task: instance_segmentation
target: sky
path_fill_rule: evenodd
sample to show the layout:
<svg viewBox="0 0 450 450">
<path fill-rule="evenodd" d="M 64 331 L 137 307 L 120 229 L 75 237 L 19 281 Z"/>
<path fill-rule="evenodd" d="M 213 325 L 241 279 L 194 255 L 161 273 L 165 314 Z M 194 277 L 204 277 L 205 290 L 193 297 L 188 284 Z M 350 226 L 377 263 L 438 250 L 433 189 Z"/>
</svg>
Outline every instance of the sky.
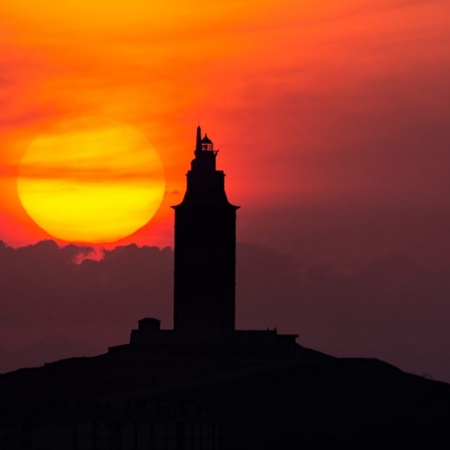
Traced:
<svg viewBox="0 0 450 450">
<path fill-rule="evenodd" d="M 0 6 L 2 33 L 0 41 L 0 97 L 3 105 L 0 116 L 2 183 L 0 236 L 13 247 L 50 237 L 30 220 L 18 199 L 16 181 L 19 163 L 27 149 L 38 138 L 64 121 L 88 117 L 108 118 L 135 128 L 156 148 L 165 169 L 166 195 L 154 220 L 123 243 L 172 246 L 172 205 L 180 202 L 185 186 L 185 174 L 193 155 L 195 132 L 198 121 L 220 149 L 219 165 L 227 174 L 227 191 L 231 201 L 242 206 L 238 236 L 244 242 L 256 237 L 258 241 L 285 249 L 302 247 L 300 240 L 311 241 L 310 231 L 330 249 L 304 249 L 304 258 L 334 260 L 344 251 L 337 243 L 344 234 L 351 259 L 376 251 L 370 244 L 374 232 L 378 250 L 387 253 L 392 245 L 426 247 L 431 243 L 411 242 L 426 235 L 449 219 L 447 194 L 450 132 L 448 125 L 450 50 L 450 7 L 446 1 L 381 0 L 370 4 L 355 0 L 315 2 L 299 1 L 169 1 L 162 4 L 142 0 L 120 1 L 44 1 L 20 0 Z M 418 216 L 429 216 L 434 224 L 419 223 Z"/>
<path fill-rule="evenodd" d="M 17 182 L 21 161 L 32 144 L 62 124 L 91 117 L 119 122 L 143 135 L 157 152 L 164 168 L 165 193 L 156 215 L 137 232 L 105 247 L 110 251 L 117 245 L 173 247 L 173 210 L 169 207 L 180 202 L 185 188 L 185 175 L 194 152 L 195 133 L 198 122 L 220 150 L 217 168 L 225 170 L 228 199 L 239 206 L 237 240 L 292 255 L 299 265 L 315 273 L 353 277 L 378 261 L 411 260 L 425 273 L 442 273 L 450 264 L 450 176 L 450 119 L 450 6 L 447 0 L 310 1 L 296 0 L 167 1 L 69 0 L 14 0 L 0 5 L 0 239 L 13 249 L 53 238 L 28 216 L 18 196 Z M 431 278 L 427 298 L 415 297 L 405 309 L 425 308 L 434 317 L 440 311 L 428 297 L 433 291 Z M 443 288 L 435 293 L 438 299 L 447 291 Z M 62 247 L 71 241 L 56 240 Z"/>
</svg>

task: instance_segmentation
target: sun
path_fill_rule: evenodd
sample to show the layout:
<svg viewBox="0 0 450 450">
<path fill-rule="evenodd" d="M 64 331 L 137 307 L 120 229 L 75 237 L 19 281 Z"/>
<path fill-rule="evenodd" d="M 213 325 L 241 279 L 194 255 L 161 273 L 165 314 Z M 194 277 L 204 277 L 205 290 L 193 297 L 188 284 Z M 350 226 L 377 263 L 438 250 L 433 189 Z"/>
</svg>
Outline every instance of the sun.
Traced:
<svg viewBox="0 0 450 450">
<path fill-rule="evenodd" d="M 69 242 L 96 243 L 108 243 L 115 242 L 135 232 L 149 222 L 159 208 L 165 189 L 164 171 L 159 155 L 142 134 L 132 127 L 110 119 L 91 117 L 83 117 L 61 123 L 36 139 L 26 151 L 20 163 L 17 184 L 19 198 L 28 215 L 43 229 L 53 237 Z"/>
</svg>

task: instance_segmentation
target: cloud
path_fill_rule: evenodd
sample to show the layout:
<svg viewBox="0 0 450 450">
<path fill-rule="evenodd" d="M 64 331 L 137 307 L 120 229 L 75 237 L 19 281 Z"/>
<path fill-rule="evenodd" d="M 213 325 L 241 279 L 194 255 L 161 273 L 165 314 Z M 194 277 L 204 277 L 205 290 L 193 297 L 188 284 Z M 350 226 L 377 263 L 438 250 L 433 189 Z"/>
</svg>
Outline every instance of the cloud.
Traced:
<svg viewBox="0 0 450 450">
<path fill-rule="evenodd" d="M 101 346 L 118 338 L 114 331 L 117 327 L 123 331 L 133 326 L 137 320 L 155 308 L 155 314 L 166 322 L 170 321 L 169 309 L 171 288 L 170 273 L 171 273 L 172 255 L 169 249 L 163 250 L 147 247 L 141 249 L 135 246 L 119 247 L 113 250 L 105 250 L 102 260 L 91 260 L 86 257 L 95 250 L 89 247 L 80 247 L 72 245 L 60 248 L 51 240 L 37 244 L 16 249 L 3 247 L 0 252 L 2 271 L 0 276 L 2 285 L 1 302 L 3 313 L 0 320 L 5 340 L 8 333 L 15 333 L 34 336 L 64 332 L 72 333 L 78 338 L 88 337 L 100 340 Z M 112 335 L 105 337 L 112 331 Z"/>
<path fill-rule="evenodd" d="M 254 244 L 239 244 L 237 258 L 237 324 L 240 329 L 264 329 L 276 327 L 280 333 L 299 333 L 300 344 L 339 356 L 357 356 L 378 357 L 409 371 L 432 374 L 435 378 L 450 380 L 447 343 L 450 339 L 447 320 L 450 314 L 450 265 L 427 270 L 408 256 L 399 254 L 360 264 L 346 271 L 338 265 L 304 266 L 290 254 Z M 29 347 L 46 336 L 65 335 L 68 340 L 79 342 L 73 348 L 81 349 L 82 345 L 105 350 L 108 346 L 128 342 L 130 331 L 142 317 L 159 317 L 166 329 L 171 327 L 173 284 L 173 250 L 131 245 L 105 251 L 102 259 L 92 260 L 87 258 L 94 249 L 72 245 L 60 248 L 52 240 L 16 249 L 0 246 L 0 299 L 0 345 L 9 350 Z M 41 345 L 41 361 L 51 357 Z M 10 369 L 14 355 L 6 355 Z M 24 356 L 20 363 L 31 364 Z M 56 353 L 64 355 L 60 347 Z"/>
</svg>

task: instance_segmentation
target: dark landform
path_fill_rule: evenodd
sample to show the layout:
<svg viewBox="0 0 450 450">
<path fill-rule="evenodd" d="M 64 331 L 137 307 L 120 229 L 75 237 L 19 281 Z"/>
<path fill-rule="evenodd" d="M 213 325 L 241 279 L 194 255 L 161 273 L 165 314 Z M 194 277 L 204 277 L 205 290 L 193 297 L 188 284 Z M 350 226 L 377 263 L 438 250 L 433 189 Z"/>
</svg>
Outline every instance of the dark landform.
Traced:
<svg viewBox="0 0 450 450">
<path fill-rule="evenodd" d="M 64 335 L 55 335 L 41 338 L 35 344 L 16 351 L 10 351 L 0 346 L 0 372 L 8 372 L 27 367 L 38 367 L 48 362 L 52 362 L 76 356 L 96 356 L 105 352 L 102 349 L 89 346 L 71 339 Z"/>
<path fill-rule="evenodd" d="M 224 173 L 215 168 L 217 152 L 208 136 L 202 138 L 198 127 L 195 157 L 187 176 L 187 190 L 183 201 L 175 207 L 174 329 L 161 329 L 160 320 L 149 317 L 139 320 L 137 329 L 132 330 L 129 343 L 109 348 L 108 353 L 96 357 L 67 359 L 38 368 L 24 369 L 0 376 L 0 449 L 59 450 L 221 449 L 228 450 L 238 449 L 365 448 L 403 448 L 407 447 L 446 448 L 450 443 L 450 385 L 405 373 L 379 360 L 335 358 L 296 343 L 297 334 L 278 334 L 276 329 L 237 330 L 235 322 L 235 228 L 237 207 L 228 202 L 224 187 Z"/>
<path fill-rule="evenodd" d="M 0 376 L 1 449 L 165 449 L 214 449 L 389 448 L 447 448 L 450 443 L 450 385 L 405 373 L 388 364 L 372 359 L 337 359 L 304 349 L 301 359 L 213 355 L 156 355 L 138 358 L 109 354 L 88 358 L 74 358 L 31 369 L 24 369 Z"/>
</svg>

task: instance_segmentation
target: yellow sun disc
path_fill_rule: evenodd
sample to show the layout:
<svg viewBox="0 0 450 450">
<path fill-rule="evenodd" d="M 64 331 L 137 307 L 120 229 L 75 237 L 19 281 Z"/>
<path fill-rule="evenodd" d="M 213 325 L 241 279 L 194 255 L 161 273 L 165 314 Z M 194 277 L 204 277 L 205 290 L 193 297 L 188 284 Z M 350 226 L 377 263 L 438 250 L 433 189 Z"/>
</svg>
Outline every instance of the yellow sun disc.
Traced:
<svg viewBox="0 0 450 450">
<path fill-rule="evenodd" d="M 27 213 L 38 225 L 54 237 L 71 242 L 100 243 L 114 242 L 131 234 L 146 224 L 156 212 L 164 195 L 165 185 L 163 168 L 159 156 L 143 135 L 134 128 L 109 119 L 85 117 L 60 124 L 35 140 L 28 149 L 21 160 L 17 182 L 19 197 Z"/>
</svg>

